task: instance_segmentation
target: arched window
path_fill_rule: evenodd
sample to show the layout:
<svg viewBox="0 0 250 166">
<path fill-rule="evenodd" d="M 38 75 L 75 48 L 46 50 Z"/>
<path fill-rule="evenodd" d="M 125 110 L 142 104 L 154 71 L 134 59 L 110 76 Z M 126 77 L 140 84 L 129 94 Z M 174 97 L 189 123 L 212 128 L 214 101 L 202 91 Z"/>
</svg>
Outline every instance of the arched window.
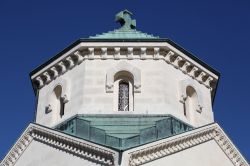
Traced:
<svg viewBox="0 0 250 166">
<path fill-rule="evenodd" d="M 129 83 L 122 81 L 120 81 L 119 84 L 118 100 L 118 110 L 121 111 L 129 111 Z"/>
<path fill-rule="evenodd" d="M 134 86 L 133 75 L 130 73 L 126 71 L 122 71 L 115 74 L 114 83 L 114 110 L 123 111 L 132 111 L 134 106 Z"/>
<path fill-rule="evenodd" d="M 187 94 L 186 100 L 184 104 L 184 115 L 189 119 L 191 120 L 189 121 L 194 121 L 194 114 L 196 113 L 198 106 L 198 98 L 197 93 L 193 87 L 191 86 L 187 86 L 186 90 L 186 94 Z"/>
</svg>

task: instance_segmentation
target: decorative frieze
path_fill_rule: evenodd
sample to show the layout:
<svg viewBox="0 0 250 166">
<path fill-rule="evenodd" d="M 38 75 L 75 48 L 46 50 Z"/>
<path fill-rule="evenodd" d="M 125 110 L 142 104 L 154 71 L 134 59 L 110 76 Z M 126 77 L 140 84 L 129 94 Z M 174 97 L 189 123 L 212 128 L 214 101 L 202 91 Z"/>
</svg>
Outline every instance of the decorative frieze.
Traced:
<svg viewBox="0 0 250 166">
<path fill-rule="evenodd" d="M 135 60 L 148 60 L 146 59 L 153 60 L 151 59 L 157 60 L 161 59 L 172 65 L 177 69 L 181 70 L 184 74 L 188 74 L 192 78 L 196 80 L 200 83 L 205 85 L 208 88 L 213 89 L 216 85 L 217 79 L 212 76 L 202 69 L 186 59 L 180 55 L 170 50 L 166 50 L 162 47 L 132 47 L 128 47 L 122 50 L 123 52 L 121 56 L 121 47 L 87 47 L 85 48 L 74 52 L 63 59 L 33 79 L 34 85 L 37 85 L 36 88 L 41 88 L 45 85 L 49 83 L 57 77 L 65 73 L 66 71 L 71 69 L 78 64 L 79 64 L 85 59 L 93 60 L 95 59 L 99 59 L 103 60 L 110 59 L 122 60 L 126 59 L 130 60 L 134 59 Z M 153 56 L 151 55 L 153 51 Z M 125 57 L 124 55 L 125 52 Z"/>
<path fill-rule="evenodd" d="M 31 124 L 26 130 L 9 152 L 5 157 L 1 163 L 1 166 L 14 166 L 17 161 L 22 154 L 33 140 L 46 144 L 54 148 L 56 148 L 67 152 L 77 156 L 85 158 L 85 159 L 93 161 L 102 165 L 114 165 L 115 159 L 115 152 L 87 142 L 83 140 L 74 139 L 74 138 L 58 132 L 33 124 Z"/>
<path fill-rule="evenodd" d="M 247 162 L 241 155 L 236 148 L 222 130 L 217 124 L 213 124 L 211 125 L 204 128 L 206 129 L 195 129 L 199 131 L 193 131 L 195 132 L 190 131 L 190 133 L 184 133 L 183 136 L 178 137 L 173 139 L 166 139 L 166 141 L 161 141 L 157 144 L 150 145 L 146 147 L 138 148 L 137 150 L 129 152 L 130 157 L 129 160 L 129 165 L 132 166 L 142 165 L 149 162 L 178 152 L 206 142 L 210 140 L 215 140 L 225 153 L 235 166 L 250 166 Z"/>
</svg>

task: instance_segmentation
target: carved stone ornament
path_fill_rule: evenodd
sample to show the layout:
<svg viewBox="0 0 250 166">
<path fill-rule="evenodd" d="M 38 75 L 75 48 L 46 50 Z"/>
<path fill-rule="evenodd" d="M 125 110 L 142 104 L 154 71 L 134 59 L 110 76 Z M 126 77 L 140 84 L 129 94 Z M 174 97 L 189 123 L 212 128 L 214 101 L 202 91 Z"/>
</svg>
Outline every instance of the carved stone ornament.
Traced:
<svg viewBox="0 0 250 166">
<path fill-rule="evenodd" d="M 52 110 L 52 108 L 50 104 L 49 105 L 45 107 L 45 113 L 47 114 L 51 112 Z"/>
<path fill-rule="evenodd" d="M 134 47 L 130 46 L 125 47 L 123 46 L 98 46 L 92 45 L 94 46 L 76 46 L 82 49 L 75 49 L 61 60 L 54 64 L 49 66 L 46 70 L 35 76 L 32 76 L 32 80 L 34 84 L 36 89 L 42 88 L 42 87 L 51 82 L 57 77 L 72 69 L 86 59 L 91 60 L 99 59 L 104 60 L 110 59 L 121 60 L 163 60 L 174 67 L 178 70 L 180 70 L 185 74 L 189 75 L 192 79 L 196 80 L 200 83 L 205 85 L 207 88 L 212 89 L 216 88 L 216 84 L 218 79 L 205 70 L 200 66 L 191 61 L 186 59 L 186 57 L 179 54 L 177 52 L 170 49 L 166 46 L 162 47 L 157 45 L 153 47 L 153 55 L 148 54 L 148 50 L 152 50 L 152 47 L 146 46 L 139 46 Z M 113 54 L 108 53 L 108 49 L 113 50 Z M 121 54 L 121 51 L 125 51 L 125 54 Z M 135 53 L 135 52 L 139 52 L 139 56 Z"/>
<path fill-rule="evenodd" d="M 84 140 L 75 138 L 71 136 L 58 132 L 57 131 L 33 124 L 30 124 L 16 143 L 5 157 L 0 164 L 2 166 L 14 166 L 17 161 L 32 141 L 37 141 L 46 144 L 52 148 L 55 148 L 64 151 L 73 155 L 78 156 L 91 161 L 97 163 L 101 165 L 107 165 L 111 166 L 118 162 L 116 156 L 118 156 L 118 152 L 116 152 L 107 148 L 99 146 Z"/>
</svg>

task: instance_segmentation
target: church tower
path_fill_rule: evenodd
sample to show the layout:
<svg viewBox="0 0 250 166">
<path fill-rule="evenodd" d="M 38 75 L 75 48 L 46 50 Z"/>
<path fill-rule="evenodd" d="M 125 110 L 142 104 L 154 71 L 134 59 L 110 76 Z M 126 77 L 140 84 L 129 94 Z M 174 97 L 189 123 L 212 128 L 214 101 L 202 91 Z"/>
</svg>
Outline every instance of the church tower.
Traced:
<svg viewBox="0 0 250 166">
<path fill-rule="evenodd" d="M 24 133 L 3 160 L 1 164 L 5 166 L 10 165 L 24 166 L 29 165 L 124 165 L 175 165 L 179 166 L 184 164 L 198 166 L 202 165 L 206 166 L 219 165 L 224 166 L 235 165 L 248 166 L 247 162 L 221 129 L 218 124 L 214 123 L 213 103 L 220 74 L 215 70 L 172 41 L 136 30 L 136 20 L 132 19 L 132 12 L 125 10 L 118 13 L 115 17 L 116 22 L 120 24 L 120 28 L 84 39 L 80 39 L 46 62 L 31 72 L 30 76 L 37 99 L 37 105 L 35 122 L 29 125 Z M 41 164 L 41 158 L 45 159 Z"/>
<path fill-rule="evenodd" d="M 212 103 L 216 89 L 216 85 L 219 77 L 219 73 L 168 39 L 164 39 L 135 30 L 136 21 L 131 19 L 132 12 L 125 10 L 116 15 L 116 21 L 122 25 L 119 29 L 85 39 L 81 39 L 66 49 L 44 65 L 34 70 L 31 74 L 31 78 L 34 84 L 34 88 L 38 98 L 36 118 L 36 123 L 50 127 L 54 127 L 74 116 L 79 115 L 94 115 L 97 117 L 103 115 L 142 116 L 164 116 L 169 115 L 174 117 L 190 126 L 197 127 L 214 122 L 212 107 Z"/>
</svg>

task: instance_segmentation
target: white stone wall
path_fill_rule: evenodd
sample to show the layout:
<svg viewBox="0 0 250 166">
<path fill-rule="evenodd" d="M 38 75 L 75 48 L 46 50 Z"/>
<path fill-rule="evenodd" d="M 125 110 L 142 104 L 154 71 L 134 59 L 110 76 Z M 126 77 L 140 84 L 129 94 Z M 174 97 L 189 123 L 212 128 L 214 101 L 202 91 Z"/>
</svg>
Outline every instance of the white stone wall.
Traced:
<svg viewBox="0 0 250 166">
<path fill-rule="evenodd" d="M 37 113 L 37 123 L 49 126 L 52 126 L 76 114 L 119 114 L 123 113 L 134 114 L 170 114 L 186 122 L 188 122 L 183 112 L 183 105 L 180 101 L 180 82 L 183 80 L 191 80 L 199 89 L 201 96 L 200 96 L 203 100 L 203 108 L 201 113 L 195 111 L 196 123 L 191 125 L 202 125 L 213 122 L 213 116 L 211 102 L 210 90 L 203 85 L 193 80 L 189 76 L 184 74 L 179 70 L 176 69 L 162 60 L 148 60 L 146 61 L 140 60 L 86 60 L 78 66 L 67 72 L 63 75 L 57 78 L 49 84 L 43 87 L 39 92 L 39 97 Z M 125 61 L 141 70 L 141 93 L 134 93 L 134 110 L 129 112 L 120 112 L 114 109 L 114 93 L 107 93 L 105 89 L 106 83 L 106 75 L 109 68 L 117 65 L 120 61 Z M 58 116 L 51 112 L 45 115 L 45 108 L 48 103 L 48 99 L 55 84 L 58 78 L 66 80 L 67 84 L 61 86 L 67 86 L 69 90 L 68 99 L 70 101 L 65 104 L 65 115 L 57 121 L 52 123 L 52 116 Z"/>
<path fill-rule="evenodd" d="M 73 155 L 66 152 L 41 143 L 36 141 L 33 141 L 27 148 L 25 151 L 17 161 L 14 166 L 63 166 L 68 166 L 72 165 L 77 166 L 81 166 L 86 165 L 91 166 L 102 165 Z"/>
<path fill-rule="evenodd" d="M 162 59 L 152 59 L 141 60 L 143 59 L 134 59 L 130 60 L 126 59 L 104 59 L 92 59 L 94 60 L 86 59 L 81 63 L 63 73 L 47 84 L 44 85 L 39 91 L 39 96 L 36 119 L 36 123 L 51 127 L 77 114 L 160 114 L 170 114 L 194 126 L 201 126 L 210 123 L 214 121 L 213 117 L 210 88 L 207 87 L 191 77 L 189 74 L 185 74 L 180 70 Z M 118 111 L 114 109 L 114 105 L 117 104 L 115 98 L 117 97 L 115 93 L 107 92 L 106 83 L 107 72 L 121 63 L 121 62 L 125 62 L 140 70 L 141 77 L 141 86 L 139 92 L 134 93 L 134 111 L 124 112 Z M 183 81 L 187 81 L 189 85 L 193 86 L 198 93 L 202 109 L 201 111 L 193 110 L 193 119 L 191 122 L 190 118 L 184 116 L 183 103 L 180 102 L 182 93 L 181 87 Z M 46 114 L 46 108 L 49 104 L 49 97 L 52 92 L 54 87 L 59 83 L 63 81 L 62 85 L 67 96 L 68 101 L 65 105 L 65 113 L 63 117 L 59 117 L 59 113 L 54 110 Z"/>
</svg>

